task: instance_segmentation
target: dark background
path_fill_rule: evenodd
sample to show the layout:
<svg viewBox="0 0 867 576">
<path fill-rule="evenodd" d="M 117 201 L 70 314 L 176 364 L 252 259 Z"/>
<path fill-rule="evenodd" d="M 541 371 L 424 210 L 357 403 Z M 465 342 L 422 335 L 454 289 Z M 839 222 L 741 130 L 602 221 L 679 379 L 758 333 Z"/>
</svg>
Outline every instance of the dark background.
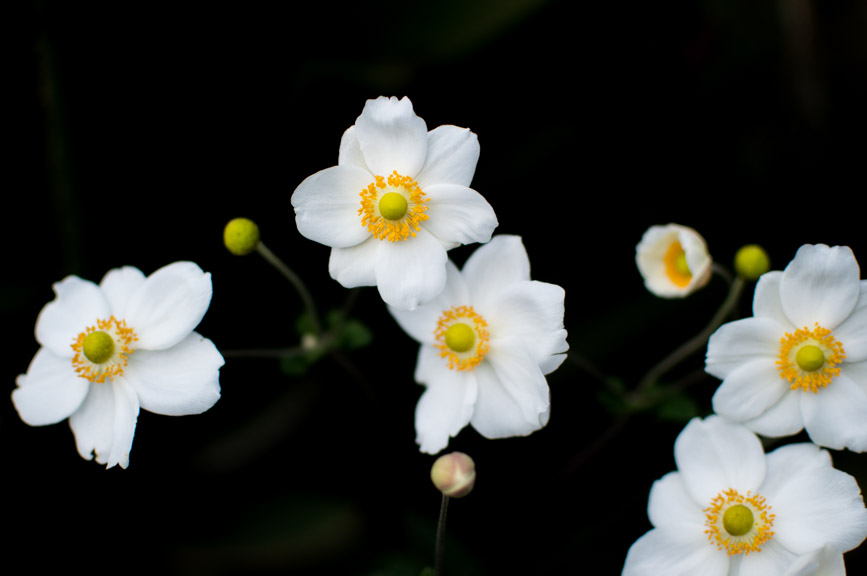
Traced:
<svg viewBox="0 0 867 576">
<path fill-rule="evenodd" d="M 867 259 L 862 209 L 867 90 L 867 3 L 733 0 L 584 2 L 529 0 L 386 2 L 318 2 L 300 9 L 268 4 L 24 2 L 13 29 L 6 87 L 5 247 L 0 284 L 4 380 L 10 393 L 38 347 L 32 327 L 55 282 L 72 273 L 97 282 L 113 266 L 134 265 L 149 273 L 171 261 L 191 259 L 213 274 L 214 298 L 199 331 L 225 352 L 221 401 L 204 415 L 174 418 L 141 412 L 128 470 L 108 469 L 78 457 L 68 425 L 28 428 L 8 401 L 0 412 L 5 494 L 4 564 L 110 573 L 144 570 L 167 574 L 300 574 L 414 575 L 431 563 L 440 497 L 427 479 L 433 457 L 417 452 L 412 416 L 421 388 L 411 380 L 418 346 L 398 329 L 373 288 L 362 290 L 351 312 L 374 332 L 370 347 L 345 353 L 345 363 L 323 360 L 302 376 L 286 376 L 276 360 L 238 358 L 232 350 L 296 346 L 295 321 L 303 308 L 289 285 L 258 256 L 233 257 L 222 246 L 222 228 L 231 217 L 246 216 L 259 222 L 265 242 L 314 288 L 321 309 L 340 308 L 349 293 L 327 276 L 328 249 L 298 235 L 288 198 L 304 177 L 335 164 L 341 135 L 355 121 L 368 97 L 408 95 L 429 129 L 445 123 L 468 127 L 478 134 L 482 152 L 473 185 L 496 209 L 500 232 L 523 236 L 536 278 L 564 286 L 571 350 L 582 358 L 549 375 L 553 408 L 549 426 L 529 437 L 489 441 L 467 427 L 448 447 L 472 454 L 479 470 L 476 490 L 449 508 L 446 574 L 564 574 L 619 574 L 631 543 L 650 528 L 645 509 L 651 482 L 674 468 L 671 445 L 691 414 L 708 414 L 716 379 L 701 375 L 703 351 L 673 373 L 694 383 L 673 405 L 635 415 L 620 428 L 594 368 L 631 388 L 650 366 L 703 327 L 727 292 L 720 277 L 685 301 L 664 301 L 647 294 L 634 265 L 634 246 L 649 225 L 679 222 L 702 232 L 716 261 L 728 267 L 738 246 L 756 241 L 768 249 L 775 268 L 782 269 L 802 243 L 845 244 Z M 835 451 L 835 464 L 867 485 L 867 456 Z M 867 553 L 859 549 L 846 556 L 850 575 L 867 571 Z M 461 265 L 474 248 L 462 246 L 449 254 Z M 738 310 L 750 314 L 751 286 Z"/>
</svg>

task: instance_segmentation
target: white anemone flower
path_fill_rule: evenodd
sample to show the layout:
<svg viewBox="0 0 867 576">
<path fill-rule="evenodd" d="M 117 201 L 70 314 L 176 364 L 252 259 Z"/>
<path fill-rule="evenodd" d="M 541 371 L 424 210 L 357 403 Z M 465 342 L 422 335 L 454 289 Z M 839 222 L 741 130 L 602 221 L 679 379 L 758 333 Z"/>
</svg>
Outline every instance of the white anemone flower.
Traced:
<svg viewBox="0 0 867 576">
<path fill-rule="evenodd" d="M 667 298 L 675 298 L 684 297 L 705 286 L 710 279 L 712 261 L 703 238 L 694 229 L 676 224 L 651 226 L 645 233 L 636 248 L 636 264 L 644 280 L 647 289 L 656 296 Z"/>
<path fill-rule="evenodd" d="M 309 176 L 294 191 L 291 202 L 295 210 L 298 230 L 303 236 L 332 248 L 329 263 L 329 275 L 345 287 L 376 286 L 385 303 L 404 309 L 412 309 L 430 301 L 442 291 L 446 278 L 446 251 L 462 244 L 488 241 L 498 223 L 493 209 L 479 193 L 469 188 L 479 156 L 477 135 L 467 129 L 446 124 L 428 132 L 425 122 L 415 114 L 410 100 L 381 97 L 367 102 L 355 125 L 346 130 L 341 141 L 337 165 Z"/>
<path fill-rule="evenodd" d="M 705 371 L 723 380 L 713 397 L 713 408 L 716 413 L 742 423 L 759 434 L 776 437 L 795 434 L 805 428 L 812 441 L 822 446 L 861 452 L 867 450 L 867 283 L 861 281 L 859 267 L 849 247 L 830 247 L 823 245 L 803 245 L 784 271 L 772 271 L 761 276 L 756 285 L 753 303 L 754 316 L 722 325 L 709 339 Z"/>
<path fill-rule="evenodd" d="M 401 327 L 421 344 L 414 379 L 427 387 L 416 406 L 415 423 L 418 443 L 422 452 L 434 454 L 445 448 L 451 438 L 469 423 L 487 439 L 527 435 L 545 426 L 549 417 L 549 390 L 546 377 L 563 362 L 568 346 L 563 325 L 565 291 L 557 285 L 530 280 L 529 258 L 519 236 L 498 235 L 471 255 L 461 271 L 449 260 L 445 289 L 434 301 L 413 311 L 388 308 Z"/>
<path fill-rule="evenodd" d="M 98 285 L 73 275 L 53 285 L 56 298 L 44 306 L 37 319 L 36 338 L 41 346 L 25 374 L 18 376 L 12 400 L 22 420 L 32 426 L 53 424 L 68 418 L 80 456 L 111 466 L 127 467 L 140 408 L 163 415 L 198 414 L 209 409 L 220 398 L 219 369 L 225 361 L 212 342 L 194 331 L 208 309 L 212 294 L 211 277 L 192 262 L 176 262 L 160 269 L 147 277 L 137 268 L 127 266 L 109 271 Z"/>
<path fill-rule="evenodd" d="M 673 448 L 677 469 L 653 483 L 649 496 L 648 515 L 653 528 L 631 546 L 622 572 L 623 576 L 775 576 L 806 574 L 820 562 L 828 568 L 842 564 L 842 553 L 854 549 L 867 537 L 867 513 L 856 479 L 833 467 L 829 453 L 810 443 L 785 445 L 765 455 L 759 438 L 746 428 L 718 416 L 711 416 L 703 420 L 693 419 L 678 436 Z"/>
</svg>

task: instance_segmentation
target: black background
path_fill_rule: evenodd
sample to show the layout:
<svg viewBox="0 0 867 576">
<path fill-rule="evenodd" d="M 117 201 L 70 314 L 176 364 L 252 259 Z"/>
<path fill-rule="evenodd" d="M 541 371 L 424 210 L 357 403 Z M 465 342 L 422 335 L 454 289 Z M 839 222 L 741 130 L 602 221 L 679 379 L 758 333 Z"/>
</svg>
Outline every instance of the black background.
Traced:
<svg viewBox="0 0 867 576">
<path fill-rule="evenodd" d="M 266 244 L 307 280 L 322 309 L 342 306 L 348 292 L 327 276 L 328 249 L 298 235 L 288 198 L 305 176 L 336 164 L 339 139 L 371 97 L 408 95 L 429 129 L 445 123 L 468 127 L 478 134 L 482 152 L 473 185 L 496 209 L 500 232 L 523 236 L 536 278 L 566 288 L 566 327 L 573 352 L 630 387 L 662 356 L 701 329 L 727 293 L 721 278 L 685 301 L 664 301 L 647 294 L 634 265 L 634 246 L 649 225 L 679 222 L 702 232 L 716 261 L 728 267 L 738 245 L 760 242 L 781 270 L 802 243 L 844 244 L 867 258 L 861 203 L 867 94 L 867 6 L 862 2 L 707 0 L 654 3 L 505 0 L 386 2 L 318 2 L 300 9 L 271 3 L 28 3 L 14 22 L 6 86 L 5 245 L 0 300 L 4 328 L 3 377 L 10 391 L 38 348 L 32 327 L 55 282 L 72 273 L 97 282 L 110 268 L 130 264 L 148 273 L 172 261 L 191 259 L 213 274 L 214 300 L 199 330 L 226 353 L 220 402 L 204 415 L 176 418 L 141 412 L 128 470 L 108 469 L 79 458 L 67 424 L 32 429 L 21 422 L 9 401 L 0 412 L 0 441 L 5 459 L 4 564 L 85 569 L 98 573 L 147 570 L 170 574 L 416 574 L 431 561 L 440 498 L 427 479 L 433 457 L 417 452 L 412 416 L 421 388 L 411 380 L 417 347 L 393 322 L 374 289 L 362 290 L 352 310 L 375 334 L 371 347 L 346 353 L 347 365 L 322 361 L 303 377 L 286 377 L 276 361 L 233 357 L 232 350 L 294 346 L 301 304 L 289 285 L 258 256 L 233 257 L 222 246 L 222 227 L 236 215 L 258 221 Z M 553 407 L 549 426 L 529 437 L 488 441 L 467 427 L 449 446 L 473 455 L 479 471 L 476 491 L 449 507 L 446 574 L 619 574 L 628 546 L 649 528 L 645 506 L 652 481 L 673 470 L 672 443 L 686 421 L 643 412 L 599 445 L 617 418 L 598 399 L 604 386 L 583 367 L 570 361 L 549 377 Z M 698 414 L 707 414 L 717 380 L 705 375 L 688 392 Z M 866 456 L 835 451 L 835 464 L 867 484 Z M 867 555 L 861 549 L 846 555 L 849 574 L 867 571 Z M 703 367 L 701 350 L 675 376 L 690 375 Z M 474 247 L 460 247 L 449 254 L 461 265 Z M 751 287 L 738 310 L 750 314 Z"/>
</svg>

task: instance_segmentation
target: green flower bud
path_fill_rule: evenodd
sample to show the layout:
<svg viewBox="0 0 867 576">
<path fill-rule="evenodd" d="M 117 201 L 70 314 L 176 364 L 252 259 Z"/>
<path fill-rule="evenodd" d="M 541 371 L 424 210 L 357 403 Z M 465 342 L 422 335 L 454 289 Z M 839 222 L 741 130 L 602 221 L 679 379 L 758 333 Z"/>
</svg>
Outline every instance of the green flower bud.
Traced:
<svg viewBox="0 0 867 576">
<path fill-rule="evenodd" d="M 741 247 L 736 253 L 734 266 L 737 274 L 747 280 L 756 280 L 770 269 L 770 261 L 767 253 L 761 246 L 754 244 Z"/>
<path fill-rule="evenodd" d="M 231 253 L 239 256 L 248 254 L 256 249 L 260 240 L 260 235 L 258 227 L 253 221 L 245 218 L 235 218 L 228 223 L 224 230 L 224 243 L 226 247 Z"/>
<path fill-rule="evenodd" d="M 431 478 L 433 483 L 440 492 L 447 496 L 454 498 L 462 497 L 470 493 L 473 488 L 476 475 L 474 461 L 466 454 L 459 452 L 454 452 L 439 457 L 434 463 L 431 470 Z"/>
</svg>

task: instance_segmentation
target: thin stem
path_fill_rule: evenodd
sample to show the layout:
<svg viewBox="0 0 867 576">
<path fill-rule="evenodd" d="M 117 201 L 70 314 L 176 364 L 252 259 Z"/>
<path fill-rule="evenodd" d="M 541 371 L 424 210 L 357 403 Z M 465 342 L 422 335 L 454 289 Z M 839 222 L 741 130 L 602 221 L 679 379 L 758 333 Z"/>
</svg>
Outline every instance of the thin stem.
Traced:
<svg viewBox="0 0 867 576">
<path fill-rule="evenodd" d="M 632 395 L 634 399 L 640 397 L 657 379 L 705 344 L 714 331 L 719 327 L 737 304 L 745 283 L 741 277 L 736 277 L 732 283 L 730 290 L 725 300 L 706 327 L 698 334 L 680 346 L 656 365 L 649 370 L 639 383 Z"/>
<path fill-rule="evenodd" d="M 443 493 L 441 508 L 439 518 L 436 541 L 435 557 L 434 576 L 442 576 L 442 563 L 444 543 L 445 530 L 447 511 L 449 501 L 449 497 Z"/>
<path fill-rule="evenodd" d="M 322 329 L 313 299 L 300 277 L 295 273 L 260 241 L 257 247 L 257 251 L 285 277 L 286 277 L 295 288 L 302 300 L 310 317 L 315 336 L 318 338 L 322 333 Z"/>
</svg>

